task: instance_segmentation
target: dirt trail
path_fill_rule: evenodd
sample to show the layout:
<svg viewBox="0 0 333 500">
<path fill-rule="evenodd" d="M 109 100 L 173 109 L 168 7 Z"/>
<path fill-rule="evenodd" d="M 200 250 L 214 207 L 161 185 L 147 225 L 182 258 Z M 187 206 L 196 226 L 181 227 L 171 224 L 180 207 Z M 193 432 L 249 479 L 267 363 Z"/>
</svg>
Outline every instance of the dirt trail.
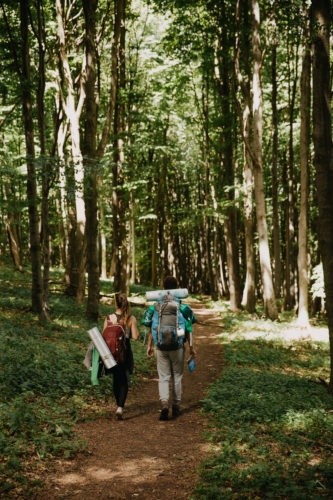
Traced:
<svg viewBox="0 0 333 500">
<path fill-rule="evenodd" d="M 180 499 L 189 499 L 198 479 L 198 468 L 201 461 L 209 452 L 203 436 L 209 424 L 206 417 L 201 414 L 200 402 L 205 396 L 209 384 L 217 378 L 222 368 L 221 346 L 218 345 L 216 335 L 220 330 L 217 325 L 219 320 L 212 312 L 201 308 L 196 304 L 191 304 L 199 322 L 195 327 L 195 347 L 197 351 L 197 370 L 191 374 L 185 371 L 183 389 L 182 413 L 180 417 L 164 422 L 158 420 L 159 412 L 158 391 L 156 374 L 141 383 L 139 387 L 130 389 L 123 421 L 116 421 L 114 415 L 115 407 L 114 402 L 110 403 L 110 417 L 80 424 L 76 432 L 88 442 L 88 451 L 72 460 L 62 460 L 55 463 L 54 469 L 47 479 L 45 487 L 37 496 L 37 500 L 70 499 L 80 498 L 80 500 L 129 499 L 133 498 L 162 500 L 175 498 Z"/>
</svg>

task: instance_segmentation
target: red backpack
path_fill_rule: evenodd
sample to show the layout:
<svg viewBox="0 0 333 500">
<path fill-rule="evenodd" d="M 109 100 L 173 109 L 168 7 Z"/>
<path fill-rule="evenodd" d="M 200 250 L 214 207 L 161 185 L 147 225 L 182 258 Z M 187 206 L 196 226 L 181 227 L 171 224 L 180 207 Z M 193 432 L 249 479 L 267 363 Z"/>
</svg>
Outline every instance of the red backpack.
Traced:
<svg viewBox="0 0 333 500">
<path fill-rule="evenodd" d="M 125 361 L 126 353 L 125 335 L 125 331 L 124 326 L 120 323 L 116 314 L 111 315 L 107 316 L 107 324 L 103 331 L 102 335 L 112 354 L 114 358 L 117 363 L 121 363 Z"/>
</svg>

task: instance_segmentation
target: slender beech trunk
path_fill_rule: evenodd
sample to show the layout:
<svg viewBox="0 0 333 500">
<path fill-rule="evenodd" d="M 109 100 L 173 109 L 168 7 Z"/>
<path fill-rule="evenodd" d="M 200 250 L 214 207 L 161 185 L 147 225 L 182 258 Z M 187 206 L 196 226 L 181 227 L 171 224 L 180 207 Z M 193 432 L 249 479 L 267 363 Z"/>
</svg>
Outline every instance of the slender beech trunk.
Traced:
<svg viewBox="0 0 333 500">
<path fill-rule="evenodd" d="M 235 204 L 235 193 L 234 186 L 235 184 L 233 138 L 234 110 L 232 106 L 233 101 L 231 93 L 230 76 L 231 61 L 227 52 L 221 49 L 229 44 L 224 30 L 220 31 L 221 40 L 216 44 L 216 58 L 217 64 L 215 70 L 215 75 L 218 86 L 219 95 L 221 103 L 221 108 L 224 124 L 222 134 L 222 155 L 223 159 L 221 168 L 223 171 L 224 185 L 228 186 L 228 206 L 226 210 L 224 227 L 226 244 L 230 299 L 230 307 L 232 311 L 237 311 L 241 305 L 240 275 L 239 268 L 239 252 L 237 232 L 237 214 Z M 219 171 L 219 183 L 221 182 L 222 176 Z"/>
<path fill-rule="evenodd" d="M 312 0 L 312 7 L 313 77 L 313 129 L 314 151 L 314 162 L 316 173 L 316 182 L 319 211 L 319 246 L 322 258 L 323 265 L 326 299 L 326 307 L 328 318 L 328 324 L 330 347 L 330 373 L 329 390 L 333 395 L 333 156 L 332 133 L 330 74 L 330 44 L 331 14 L 331 2 L 327 0 Z"/>
<path fill-rule="evenodd" d="M 40 163 L 42 171 L 42 198 L 41 221 L 41 242 L 43 273 L 43 307 L 47 312 L 48 308 L 49 277 L 50 273 L 50 239 L 49 216 L 49 200 L 50 180 L 52 173 L 50 164 L 46 159 L 46 139 L 45 104 L 44 106 L 46 81 L 45 70 L 45 55 L 46 51 L 45 32 L 43 6 L 41 0 L 37 1 L 37 25 L 38 29 L 37 33 L 38 49 L 38 79 L 37 102 L 37 113 L 39 133 L 40 155 Z"/>
<path fill-rule="evenodd" d="M 277 298 L 281 298 L 282 277 L 281 258 L 280 223 L 278 188 L 279 184 L 278 161 L 278 121 L 277 98 L 278 94 L 277 71 L 277 52 L 278 44 L 274 34 L 272 49 L 272 96 L 271 94 L 272 112 L 273 138 L 272 145 L 272 195 L 273 217 L 273 246 L 274 268 L 274 277 L 275 293 Z"/>
<path fill-rule="evenodd" d="M 262 62 L 262 58 L 259 29 L 260 23 L 259 4 L 258 0 L 252 0 L 253 38 L 252 36 L 253 52 L 253 78 L 252 82 L 253 102 L 252 112 L 253 116 L 253 164 L 254 186 L 256 206 L 256 217 L 259 242 L 259 255 L 263 290 L 264 306 L 265 311 L 269 318 L 273 320 L 277 319 L 278 315 L 276 304 L 272 275 L 270 255 L 268 239 L 268 233 L 266 216 L 264 183 L 262 163 L 262 94 L 260 73 Z"/>
<path fill-rule="evenodd" d="M 255 261 L 254 238 L 254 224 L 253 215 L 254 211 L 253 206 L 253 175 L 251 167 L 250 168 L 251 161 L 247 152 L 246 148 L 244 148 L 244 165 L 243 176 L 244 180 L 243 184 L 244 188 L 244 219 L 245 241 L 246 267 L 246 276 L 242 299 L 242 305 L 248 312 L 253 313 L 255 312 L 256 299 L 255 288 Z M 245 116 L 244 124 L 247 129 L 247 119 Z M 247 134 L 248 133 L 245 129 L 243 133 Z"/>
<path fill-rule="evenodd" d="M 130 249 L 130 282 L 131 284 L 135 283 L 136 271 L 136 257 L 135 234 L 135 202 L 132 193 L 130 195 L 130 207 L 129 205 L 130 213 L 129 229 Z"/>
<path fill-rule="evenodd" d="M 86 95 L 85 104 L 85 121 L 83 147 L 84 168 L 85 206 L 85 213 L 86 221 L 85 234 L 87 254 L 88 288 L 87 306 L 86 311 L 88 318 L 97 321 L 99 313 L 99 293 L 100 289 L 99 280 L 98 235 L 98 219 L 97 215 L 98 199 L 98 168 L 96 157 L 97 115 L 97 107 L 95 91 L 96 77 L 96 60 L 97 56 L 96 45 L 96 13 L 98 0 L 82 0 L 85 22 L 85 51 L 86 61 L 85 66 L 86 70 L 85 91 Z"/>
<path fill-rule="evenodd" d="M 57 112 L 59 119 L 59 125 L 57 133 L 57 141 L 56 148 L 58 159 L 59 192 L 59 215 L 60 215 L 58 223 L 59 232 L 61 239 L 60 246 L 61 262 L 65 270 L 69 260 L 68 252 L 69 240 L 69 223 L 67 214 L 69 210 L 68 203 L 68 198 L 66 194 L 66 175 L 65 156 L 64 147 L 68 129 L 68 122 L 65 118 L 61 104 L 61 100 L 59 94 L 56 97 L 56 102 Z M 65 276 L 66 285 L 69 285 L 68 275 L 66 271 Z"/>
<path fill-rule="evenodd" d="M 301 116 L 300 133 L 300 177 L 300 204 L 298 234 L 298 278 L 299 282 L 298 291 L 298 313 L 297 324 L 302 327 L 309 327 L 308 297 L 309 289 L 308 246 L 308 215 L 309 205 L 308 201 L 309 191 L 309 170 L 310 148 L 310 118 L 311 96 L 311 56 L 309 44 L 309 31 L 307 25 L 304 31 L 304 52 L 302 65 L 300 97 L 300 112 Z M 305 14 L 304 19 L 308 19 Z"/>
<path fill-rule="evenodd" d="M 20 250 L 14 217 L 10 214 L 7 214 L 4 222 L 9 244 L 10 251 L 13 261 L 16 270 L 22 272 L 23 268 L 21 263 Z"/>
<path fill-rule="evenodd" d="M 153 287 L 158 286 L 157 260 L 158 244 L 158 223 L 157 218 L 153 220 L 152 229 L 151 250 L 151 282 Z"/>
<path fill-rule="evenodd" d="M 285 276 L 285 286 L 284 309 L 289 310 L 295 306 L 296 298 L 296 253 L 295 238 L 296 234 L 295 221 L 296 208 L 295 195 L 294 140 L 294 119 L 296 95 L 298 75 L 297 67 L 298 67 L 298 46 L 293 39 L 291 47 L 288 48 L 288 52 L 291 51 L 291 57 L 289 63 L 289 76 L 288 80 L 289 84 L 288 95 L 289 125 L 288 158 L 285 173 L 286 191 L 287 195 L 286 199 L 285 214 L 285 258 L 284 262 Z M 293 63 L 295 68 L 293 73 Z M 296 59 L 294 56 L 296 53 Z"/>
<path fill-rule="evenodd" d="M 69 232 L 69 259 L 68 272 L 69 283 L 67 289 L 67 293 L 76 297 L 78 304 L 83 301 L 85 294 L 85 275 L 86 261 L 85 228 L 86 220 L 84 198 L 84 176 L 83 161 L 80 142 L 80 125 L 79 120 L 85 96 L 84 90 L 81 85 L 79 98 L 77 106 L 75 100 L 75 90 L 70 68 L 67 51 L 63 9 L 61 0 L 56 0 L 56 7 L 59 49 L 59 60 L 61 68 L 61 78 L 64 89 L 63 95 L 67 95 L 62 104 L 70 125 L 70 131 L 72 154 L 73 182 L 74 183 L 75 203 L 69 216 L 71 226 Z"/>
<path fill-rule="evenodd" d="M 113 191 L 112 195 L 113 217 L 113 242 L 115 263 L 114 276 L 114 286 L 116 291 L 128 292 L 128 278 L 127 274 L 128 262 L 126 219 L 127 204 L 124 189 L 125 175 L 124 171 L 125 163 L 125 141 L 124 137 L 125 131 L 125 109 L 124 94 L 126 82 L 125 79 L 125 32 L 126 0 L 115 0 L 115 25 L 114 29 L 116 42 L 115 45 L 117 52 L 117 62 L 116 99 L 114 113 L 114 127 L 113 131 L 114 135 L 113 168 Z"/>
<path fill-rule="evenodd" d="M 238 112 L 243 139 L 244 163 L 243 173 L 244 205 L 245 256 L 246 268 L 246 276 L 241 305 L 252 314 L 255 310 L 256 295 L 255 292 L 255 273 L 254 228 L 254 206 L 253 199 L 254 185 L 251 153 L 252 149 L 251 139 L 252 121 L 252 115 L 251 111 L 252 107 L 250 83 L 251 69 L 250 41 L 248 35 L 250 31 L 249 10 L 248 0 L 244 1 L 238 0 L 236 7 L 236 19 L 237 27 L 236 32 L 235 59 L 235 74 L 237 83 L 239 87 L 243 102 L 238 101 Z M 244 77 L 241 71 L 241 63 L 244 67 Z"/>
<path fill-rule="evenodd" d="M 107 242 L 105 232 L 102 228 L 103 227 L 105 223 L 104 208 L 101 202 L 99 208 L 100 231 L 100 258 L 101 278 L 106 280 L 107 276 Z"/>
<path fill-rule="evenodd" d="M 214 226 L 213 217 L 209 213 L 212 206 L 216 205 L 215 194 L 211 171 L 211 158 L 210 160 L 211 148 L 209 130 L 209 112 L 210 76 L 204 73 L 203 78 L 201 101 L 203 120 L 202 127 L 203 125 L 203 160 L 205 171 L 204 194 L 204 204 L 206 208 L 203 220 L 203 233 L 205 236 L 205 245 L 208 275 L 206 275 L 206 290 L 211 296 L 213 300 L 218 300 L 216 264 L 214 257 L 213 236 Z"/>
<path fill-rule="evenodd" d="M 155 214 L 157 217 L 157 228 L 156 241 L 157 245 L 155 259 L 156 257 L 156 263 L 157 275 L 155 276 L 155 280 L 158 286 L 163 282 L 163 276 L 171 273 L 168 258 L 168 190 L 167 173 L 168 161 L 166 156 L 165 156 L 159 160 L 156 172 L 156 178 L 155 182 L 157 187 L 155 202 Z M 162 133 L 161 141 L 164 147 L 166 147 L 168 140 L 169 121 L 168 118 Z"/>
<path fill-rule="evenodd" d="M 27 170 L 27 193 L 29 220 L 30 242 L 30 254 L 32 274 L 32 288 L 31 292 L 32 304 L 32 311 L 38 314 L 42 320 L 46 318 L 43 306 L 42 273 L 41 268 L 41 251 L 39 227 L 37 188 L 35 161 L 34 132 L 32 112 L 33 106 L 31 91 L 30 64 L 29 39 L 29 0 L 20 0 L 20 25 L 22 49 L 21 85 L 22 95 L 22 107 L 25 137 Z"/>
</svg>

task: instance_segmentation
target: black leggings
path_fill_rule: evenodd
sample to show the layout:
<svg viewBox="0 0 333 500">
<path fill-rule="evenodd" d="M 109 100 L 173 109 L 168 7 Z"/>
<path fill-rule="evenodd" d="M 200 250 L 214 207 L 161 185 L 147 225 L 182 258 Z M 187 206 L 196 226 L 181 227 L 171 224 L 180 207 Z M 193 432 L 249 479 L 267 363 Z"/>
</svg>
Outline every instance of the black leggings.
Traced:
<svg viewBox="0 0 333 500">
<path fill-rule="evenodd" d="M 110 371 L 112 375 L 113 379 L 113 392 L 116 400 L 117 406 L 124 408 L 128 392 L 129 378 L 128 368 L 125 363 L 120 363 L 113 367 Z"/>
</svg>

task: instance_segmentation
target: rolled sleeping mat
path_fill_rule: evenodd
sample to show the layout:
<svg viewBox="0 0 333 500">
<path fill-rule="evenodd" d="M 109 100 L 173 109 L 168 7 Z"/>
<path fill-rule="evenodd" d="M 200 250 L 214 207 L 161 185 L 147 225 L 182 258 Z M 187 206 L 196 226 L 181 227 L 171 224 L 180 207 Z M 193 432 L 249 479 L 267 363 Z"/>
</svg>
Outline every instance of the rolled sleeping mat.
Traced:
<svg viewBox="0 0 333 500">
<path fill-rule="evenodd" d="M 150 291 L 146 292 L 146 300 L 149 301 L 155 301 L 162 300 L 167 294 L 171 294 L 174 297 L 178 299 L 182 299 L 187 297 L 188 295 L 188 289 L 186 288 L 178 288 L 180 289 L 164 290 L 160 290 Z"/>
<path fill-rule="evenodd" d="M 93 328 L 87 331 L 91 339 L 99 353 L 102 360 L 106 368 L 111 368 L 117 364 L 104 339 L 97 327 L 93 327 Z"/>
</svg>

